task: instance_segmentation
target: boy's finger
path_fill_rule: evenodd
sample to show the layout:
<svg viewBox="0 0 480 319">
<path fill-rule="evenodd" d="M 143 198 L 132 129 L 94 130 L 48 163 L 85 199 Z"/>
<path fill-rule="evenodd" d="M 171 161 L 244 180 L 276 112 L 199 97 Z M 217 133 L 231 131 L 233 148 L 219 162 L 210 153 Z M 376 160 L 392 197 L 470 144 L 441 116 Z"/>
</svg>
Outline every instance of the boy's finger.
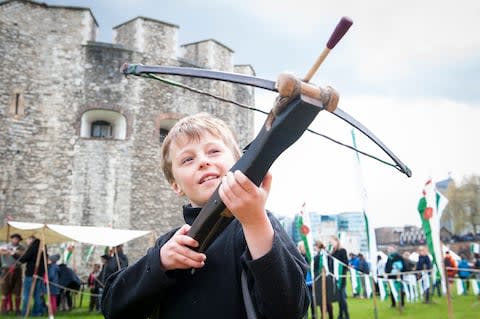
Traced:
<svg viewBox="0 0 480 319">
<path fill-rule="evenodd" d="M 175 241 L 181 246 L 198 247 L 198 245 L 199 245 L 197 241 L 191 237 L 186 235 L 176 235 L 175 237 Z"/>
<path fill-rule="evenodd" d="M 236 170 L 233 175 L 236 181 L 241 187 L 242 189 L 248 193 L 252 193 L 255 192 L 256 188 L 256 185 L 245 175 L 240 171 L 238 170 Z"/>
<path fill-rule="evenodd" d="M 196 262 L 200 262 L 205 261 L 206 257 L 206 255 L 202 253 L 199 253 L 187 247 L 183 246 L 177 246 L 176 248 L 176 252 L 178 256 L 182 256 L 179 258 L 184 258 L 192 260 Z"/>
<path fill-rule="evenodd" d="M 179 234 L 183 235 L 187 234 L 189 230 L 191 227 L 190 225 L 186 224 L 183 225 L 183 226 L 179 228 L 175 234 Z"/>
<path fill-rule="evenodd" d="M 230 192 L 234 197 L 241 197 L 244 191 L 242 187 L 235 178 L 234 173 L 230 172 L 228 172 L 225 178 L 227 189 L 226 187 L 226 192 Z"/>
<path fill-rule="evenodd" d="M 190 252 L 186 251 L 184 251 L 177 253 L 175 259 L 176 257 L 177 263 L 181 265 L 181 268 L 199 268 L 204 266 L 206 257 L 204 254 L 201 254 L 190 250 Z"/>
<path fill-rule="evenodd" d="M 262 182 L 262 188 L 267 192 L 265 193 L 269 194 L 271 188 L 272 182 L 272 178 L 273 180 L 272 174 L 269 172 L 268 171 L 264 178 Z"/>
</svg>

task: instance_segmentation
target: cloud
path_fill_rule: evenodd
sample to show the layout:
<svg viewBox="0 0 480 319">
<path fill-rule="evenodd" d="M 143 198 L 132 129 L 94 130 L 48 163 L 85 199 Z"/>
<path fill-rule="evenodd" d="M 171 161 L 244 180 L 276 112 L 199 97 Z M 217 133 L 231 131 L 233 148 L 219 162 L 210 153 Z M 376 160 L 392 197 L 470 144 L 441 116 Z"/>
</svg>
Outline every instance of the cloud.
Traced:
<svg viewBox="0 0 480 319">
<path fill-rule="evenodd" d="M 288 37 L 309 37 L 316 48 L 318 39 L 325 39 L 319 35 L 329 34 L 342 15 L 350 16 L 354 22 L 348 36 L 347 50 L 350 58 L 359 62 L 357 70 L 367 81 L 381 77 L 385 78 L 393 74 L 409 74 L 425 65 L 439 66 L 478 56 L 480 51 L 480 38 L 476 34 L 480 28 L 480 2 L 472 0 L 464 1 L 460 4 L 454 2 L 433 0 L 421 1 L 408 0 L 394 3 L 381 0 L 368 1 L 368 4 L 354 0 L 329 2 L 310 0 L 295 1 L 279 0 L 267 0 L 261 1 L 247 0 L 234 5 L 256 17 L 272 32 L 284 34 Z"/>
</svg>

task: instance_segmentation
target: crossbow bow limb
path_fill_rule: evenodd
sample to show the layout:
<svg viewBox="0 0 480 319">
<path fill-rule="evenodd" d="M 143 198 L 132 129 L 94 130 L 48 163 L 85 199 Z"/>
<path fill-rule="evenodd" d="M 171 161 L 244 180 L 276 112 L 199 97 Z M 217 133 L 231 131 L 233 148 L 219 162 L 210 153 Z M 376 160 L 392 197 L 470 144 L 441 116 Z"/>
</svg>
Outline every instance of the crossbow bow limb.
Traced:
<svg viewBox="0 0 480 319">
<path fill-rule="evenodd" d="M 121 71 L 126 75 L 133 75 L 140 76 L 156 74 L 174 75 L 223 81 L 265 89 L 279 93 L 274 106 L 267 117 L 261 130 L 238 161 L 229 171 L 239 170 L 243 173 L 258 186 L 262 181 L 268 170 L 281 153 L 298 140 L 315 118 L 320 111 L 327 110 L 348 123 L 360 131 L 381 148 L 393 161 L 398 170 L 410 177 L 411 171 L 384 143 L 362 124 L 346 112 L 337 107 L 339 97 L 337 92 L 331 87 L 322 88 L 313 85 L 308 82 L 325 58 L 328 53 L 336 44 L 352 24 L 351 20 L 342 19 L 327 43 L 327 47 L 302 81 L 294 76 L 286 73 L 280 74 L 277 81 L 273 81 L 243 74 L 232 73 L 195 68 L 133 64 L 124 64 Z M 200 243 L 197 251 L 204 252 L 215 238 L 234 218 L 219 196 L 218 187 L 203 208 L 189 230 L 189 235 Z"/>
</svg>

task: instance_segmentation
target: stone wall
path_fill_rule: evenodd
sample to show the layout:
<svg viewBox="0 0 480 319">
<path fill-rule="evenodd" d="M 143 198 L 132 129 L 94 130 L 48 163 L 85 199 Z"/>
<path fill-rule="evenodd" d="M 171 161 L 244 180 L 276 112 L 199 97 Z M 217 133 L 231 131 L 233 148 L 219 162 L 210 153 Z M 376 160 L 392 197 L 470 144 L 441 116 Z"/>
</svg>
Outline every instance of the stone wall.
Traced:
<svg viewBox="0 0 480 319">
<path fill-rule="evenodd" d="M 208 40 L 182 47 L 184 54 L 177 58 L 177 26 L 148 18 L 138 17 L 114 28 L 114 44 L 94 42 L 98 30 L 95 18 L 88 8 L 50 6 L 30 1 L 17 1 L 0 2 L 0 102 L 0 219 L 9 216 L 12 220 L 80 225 L 111 226 L 119 228 L 152 230 L 158 235 L 182 223 L 180 207 L 184 201 L 171 191 L 160 170 L 160 127 L 186 115 L 204 111 L 212 113 L 225 120 L 234 130 L 243 148 L 253 137 L 253 113 L 235 106 L 155 81 L 131 76 L 126 78 L 119 70 L 124 62 L 181 66 L 197 66 L 228 71 L 255 74 L 251 66 L 233 66 L 233 51 L 215 40 Z M 80 137 L 82 118 L 90 110 L 107 110 L 116 112 L 126 120 L 126 139 Z M 253 88 L 207 80 L 176 77 L 169 77 L 182 83 L 248 104 L 254 105 Z M 127 244 L 125 249 L 132 261 L 142 255 L 152 240 L 140 239 Z"/>
</svg>

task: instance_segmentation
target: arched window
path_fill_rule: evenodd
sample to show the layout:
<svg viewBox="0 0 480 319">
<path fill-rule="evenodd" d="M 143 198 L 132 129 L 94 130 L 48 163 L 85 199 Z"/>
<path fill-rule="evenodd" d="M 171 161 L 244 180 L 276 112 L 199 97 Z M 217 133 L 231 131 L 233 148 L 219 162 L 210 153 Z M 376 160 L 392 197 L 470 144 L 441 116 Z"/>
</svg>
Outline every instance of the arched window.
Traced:
<svg viewBox="0 0 480 319">
<path fill-rule="evenodd" d="M 126 138 L 126 133 L 127 125 L 125 116 L 118 112 L 109 110 L 98 109 L 86 111 L 82 116 L 81 123 L 80 136 L 86 138 L 109 138 L 122 140 Z"/>
</svg>

